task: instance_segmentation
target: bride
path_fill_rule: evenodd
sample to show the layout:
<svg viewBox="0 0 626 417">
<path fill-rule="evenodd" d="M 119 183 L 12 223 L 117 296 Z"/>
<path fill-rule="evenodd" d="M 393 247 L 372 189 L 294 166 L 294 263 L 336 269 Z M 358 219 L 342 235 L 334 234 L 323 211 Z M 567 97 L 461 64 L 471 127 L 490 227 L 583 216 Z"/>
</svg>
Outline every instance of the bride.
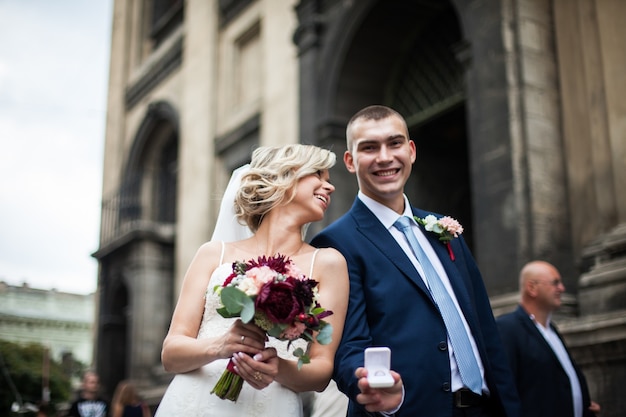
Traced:
<svg viewBox="0 0 626 417">
<path fill-rule="evenodd" d="M 157 410 L 156 417 L 231 416 L 290 417 L 303 415 L 300 391 L 323 391 L 331 379 L 335 351 L 340 341 L 347 307 L 349 286 L 346 261 L 340 253 L 332 248 L 317 249 L 302 241 L 307 224 L 322 220 L 335 187 L 329 181 L 329 170 L 335 163 L 335 154 L 319 147 L 298 144 L 278 147 L 262 147 L 255 150 L 250 165 L 241 173 L 240 186 L 235 174 L 225 194 L 213 239 L 199 248 L 186 273 L 168 333 L 163 343 L 162 362 L 166 371 L 176 373 Z M 309 278 L 318 281 L 319 301 L 322 306 L 334 313 L 324 319 L 333 326 L 332 342 L 325 345 L 314 343 L 310 346 L 310 362 L 298 370 L 296 358 L 291 353 L 296 346 L 287 347 L 287 343 L 267 336 L 261 329 L 252 323 L 245 324 L 239 319 L 226 319 L 218 314 L 219 298 L 213 291 L 214 286 L 222 284 L 231 271 L 232 262 L 277 254 L 287 255 Z M 245 382 L 236 402 L 221 399 L 211 392 L 231 359 Z M 255 234 L 229 242 L 242 226 L 228 222 L 233 200 L 236 220 L 246 225 Z M 235 190 L 235 197 L 229 196 L 229 190 Z"/>
</svg>

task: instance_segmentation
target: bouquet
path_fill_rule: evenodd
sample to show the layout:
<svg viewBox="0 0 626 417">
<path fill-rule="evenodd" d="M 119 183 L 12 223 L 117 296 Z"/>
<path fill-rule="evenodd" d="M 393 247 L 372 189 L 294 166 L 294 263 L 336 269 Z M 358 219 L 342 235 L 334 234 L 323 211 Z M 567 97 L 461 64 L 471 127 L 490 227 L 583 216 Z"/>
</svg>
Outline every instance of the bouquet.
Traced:
<svg viewBox="0 0 626 417">
<path fill-rule="evenodd" d="M 221 316 L 227 318 L 240 317 L 245 324 L 252 321 L 269 335 L 280 340 L 289 340 L 288 348 L 294 340 L 301 338 L 310 342 L 316 341 L 321 344 L 327 344 L 331 342 L 332 326 L 322 319 L 333 314 L 320 306 L 318 300 L 317 281 L 310 279 L 300 272 L 290 259 L 282 255 L 278 254 L 271 257 L 262 256 L 245 262 L 233 262 L 232 271 L 221 286 L 217 286 L 213 289 L 219 294 L 222 306 L 217 310 Z M 236 373 L 231 360 L 212 391 L 221 398 L 236 401 L 243 385 L 243 379 Z M 298 359 L 298 369 L 310 362 L 308 346 L 306 350 L 299 348 L 295 349 L 293 353 Z"/>
</svg>

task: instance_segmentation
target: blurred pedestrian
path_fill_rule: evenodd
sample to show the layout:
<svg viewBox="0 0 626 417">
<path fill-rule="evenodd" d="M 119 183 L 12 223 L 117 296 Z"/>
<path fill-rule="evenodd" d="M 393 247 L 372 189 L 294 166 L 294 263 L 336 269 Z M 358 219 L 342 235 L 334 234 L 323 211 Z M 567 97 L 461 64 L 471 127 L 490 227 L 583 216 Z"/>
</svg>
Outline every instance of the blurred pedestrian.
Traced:
<svg viewBox="0 0 626 417">
<path fill-rule="evenodd" d="M 78 399 L 73 402 L 67 415 L 69 417 L 107 417 L 109 405 L 107 401 L 100 396 L 99 376 L 93 371 L 88 371 L 84 373 Z"/>
<path fill-rule="evenodd" d="M 151 417 L 151 413 L 147 405 L 141 400 L 133 383 L 127 380 L 124 380 L 119 382 L 115 390 L 111 407 L 111 417 Z"/>
</svg>

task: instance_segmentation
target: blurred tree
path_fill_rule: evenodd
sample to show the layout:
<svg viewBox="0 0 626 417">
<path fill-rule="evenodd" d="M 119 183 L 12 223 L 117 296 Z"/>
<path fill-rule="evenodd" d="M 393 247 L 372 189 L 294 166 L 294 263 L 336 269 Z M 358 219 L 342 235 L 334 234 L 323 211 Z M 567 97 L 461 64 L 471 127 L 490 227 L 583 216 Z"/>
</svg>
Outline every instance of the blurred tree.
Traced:
<svg viewBox="0 0 626 417">
<path fill-rule="evenodd" d="M 34 343 L 23 345 L 12 342 L 0 340 L 0 417 L 16 416 L 11 410 L 12 403 L 31 404 L 41 403 L 45 352 L 46 348 L 42 345 Z M 49 363 L 49 385 L 50 409 L 55 410 L 57 404 L 68 401 L 71 394 L 70 376 L 64 370 L 60 363 L 50 358 Z"/>
</svg>

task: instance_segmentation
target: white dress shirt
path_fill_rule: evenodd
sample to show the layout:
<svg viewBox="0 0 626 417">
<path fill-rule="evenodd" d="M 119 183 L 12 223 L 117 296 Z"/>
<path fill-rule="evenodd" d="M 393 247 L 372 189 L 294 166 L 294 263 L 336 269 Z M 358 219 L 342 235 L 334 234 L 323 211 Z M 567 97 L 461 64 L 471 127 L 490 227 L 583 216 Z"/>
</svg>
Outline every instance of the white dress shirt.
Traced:
<svg viewBox="0 0 626 417">
<path fill-rule="evenodd" d="M 537 328 L 548 343 L 554 352 L 560 362 L 570 381 L 573 403 L 574 417 L 582 417 L 583 413 L 582 398 L 582 392 L 579 380 L 570 358 L 561 340 L 556 333 L 550 326 L 550 317 L 548 317 L 545 327 L 535 320 L 535 316 L 531 314 L 530 316 Z"/>
</svg>

